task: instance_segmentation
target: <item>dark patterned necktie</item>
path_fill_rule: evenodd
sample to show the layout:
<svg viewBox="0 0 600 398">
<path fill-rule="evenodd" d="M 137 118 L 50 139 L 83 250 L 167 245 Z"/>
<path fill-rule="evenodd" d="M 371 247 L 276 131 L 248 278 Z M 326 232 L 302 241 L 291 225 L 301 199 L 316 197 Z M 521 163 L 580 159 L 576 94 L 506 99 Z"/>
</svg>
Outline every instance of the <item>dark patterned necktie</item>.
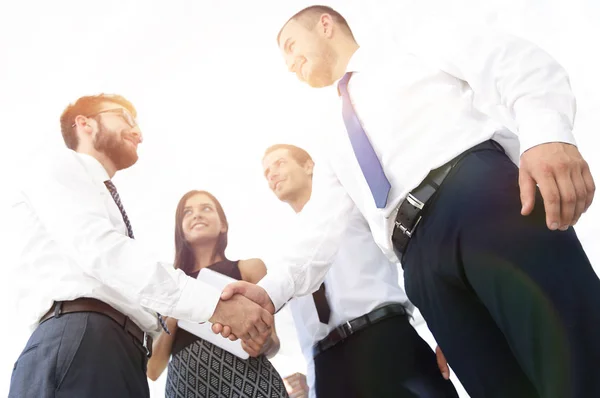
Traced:
<svg viewBox="0 0 600 398">
<path fill-rule="evenodd" d="M 318 316 L 321 323 L 328 324 L 330 317 L 331 310 L 327 300 L 325 288 L 325 283 L 322 283 L 318 290 L 313 293 L 313 297 L 315 304 Z"/>
<path fill-rule="evenodd" d="M 117 190 L 114 184 L 111 180 L 104 181 L 104 182 L 104 183 L 111 195 L 118 208 L 121 213 L 122 217 L 127 229 L 127 233 L 129 238 L 134 239 L 132 227 L 128 217 L 126 213 Z M 157 312 L 158 319 L 162 327 L 167 334 L 171 334 L 162 316 Z"/>
<path fill-rule="evenodd" d="M 339 93 L 342 98 L 342 110 L 344 122 L 346 126 L 347 132 L 357 160 L 374 199 L 377 208 L 383 208 L 386 206 L 388 194 L 390 190 L 391 186 L 385 174 L 380 161 L 371 144 L 354 109 L 348 90 L 348 84 L 353 72 L 348 72 L 343 77 L 338 84 L 338 89 Z"/>
</svg>

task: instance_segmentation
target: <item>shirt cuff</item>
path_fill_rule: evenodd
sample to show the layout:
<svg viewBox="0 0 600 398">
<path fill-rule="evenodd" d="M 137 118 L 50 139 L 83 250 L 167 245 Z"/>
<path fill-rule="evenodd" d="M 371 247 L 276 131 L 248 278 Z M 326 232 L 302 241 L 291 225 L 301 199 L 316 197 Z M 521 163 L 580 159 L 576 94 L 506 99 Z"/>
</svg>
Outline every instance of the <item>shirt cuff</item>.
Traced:
<svg viewBox="0 0 600 398">
<path fill-rule="evenodd" d="M 295 292 L 293 280 L 284 272 L 278 272 L 275 270 L 267 272 L 267 275 L 260 280 L 257 285 L 261 287 L 266 291 L 274 305 L 276 312 L 280 310 L 293 296 Z"/>
<path fill-rule="evenodd" d="M 572 133 L 572 122 L 565 116 L 555 112 L 548 111 L 546 112 L 535 112 L 528 115 L 524 118 L 519 118 L 519 126 L 520 156 L 529 149 L 542 144 L 554 142 L 559 142 L 576 145 L 575 139 Z"/>
<path fill-rule="evenodd" d="M 205 282 L 190 278 L 186 278 L 187 280 L 173 312 L 173 317 L 191 322 L 200 323 L 208 321 L 213 314 L 220 299 L 222 290 L 210 285 Z"/>
</svg>

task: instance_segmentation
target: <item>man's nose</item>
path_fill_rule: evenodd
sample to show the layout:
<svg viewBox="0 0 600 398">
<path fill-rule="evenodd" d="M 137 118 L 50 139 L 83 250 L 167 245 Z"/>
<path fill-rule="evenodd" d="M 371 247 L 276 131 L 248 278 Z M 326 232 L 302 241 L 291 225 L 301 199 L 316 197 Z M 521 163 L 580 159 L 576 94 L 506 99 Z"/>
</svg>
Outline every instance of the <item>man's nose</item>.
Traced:
<svg viewBox="0 0 600 398">
<path fill-rule="evenodd" d="M 286 65 L 289 71 L 293 73 L 295 72 L 296 65 L 296 61 L 294 57 L 290 56 L 287 56 L 286 59 Z"/>
<path fill-rule="evenodd" d="M 136 139 L 137 139 L 139 143 L 142 143 L 143 141 L 143 135 L 139 127 L 140 126 L 135 126 L 131 131 L 131 135 Z"/>
</svg>

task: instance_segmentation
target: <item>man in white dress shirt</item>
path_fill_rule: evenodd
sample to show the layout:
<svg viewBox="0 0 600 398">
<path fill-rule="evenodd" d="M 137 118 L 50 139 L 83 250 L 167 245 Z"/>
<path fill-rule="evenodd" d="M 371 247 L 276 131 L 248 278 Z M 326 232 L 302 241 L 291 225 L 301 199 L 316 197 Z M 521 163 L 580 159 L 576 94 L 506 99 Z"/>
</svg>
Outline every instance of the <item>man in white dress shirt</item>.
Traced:
<svg viewBox="0 0 600 398">
<path fill-rule="evenodd" d="M 553 58 L 531 43 L 492 29 L 432 21 L 403 37 L 402 46 L 385 48 L 359 47 L 345 18 L 329 7 L 313 6 L 291 11 L 276 38 L 289 70 L 313 87 L 337 86 L 341 104 L 341 129 L 327 133 L 331 169 L 315 175 L 329 188 L 311 198 L 311 208 L 300 236 L 269 269 L 268 275 L 257 285 L 234 283 L 224 292 L 223 299 L 239 292 L 266 307 L 273 305 L 277 309 L 294 296 L 305 295 L 318 289 L 340 244 L 351 212 L 357 207 L 366 219 L 377 244 L 390 257 L 402 260 L 407 296 L 421 311 L 437 341 L 467 391 L 474 397 L 600 397 L 600 378 L 595 374 L 600 358 L 600 324 L 600 283 L 572 227 L 593 201 L 595 186 L 588 166 L 576 146 L 572 132 L 576 104 L 566 72 Z"/>
<path fill-rule="evenodd" d="M 294 298 L 290 303 L 301 348 L 307 363 L 307 378 L 311 396 L 350 398 L 354 397 L 393 398 L 413 394 L 430 397 L 458 397 L 451 382 L 444 379 L 436 362 L 436 355 L 409 322 L 412 307 L 398 281 L 398 266 L 389 261 L 374 242 L 367 223 L 357 208 L 350 215 L 343 241 L 320 289 L 311 295 Z M 313 159 L 304 149 L 289 144 L 279 144 L 267 148 L 262 162 L 264 174 L 270 188 L 280 201 L 287 202 L 301 219 L 302 212 L 310 208 L 313 189 Z"/>
<path fill-rule="evenodd" d="M 66 108 L 60 119 L 63 137 L 67 148 L 35 170 L 31 177 L 24 179 L 19 199 L 14 205 L 22 241 L 17 285 L 19 312 L 27 317 L 33 333 L 13 369 L 9 397 L 149 397 L 149 390 L 145 370 L 152 346 L 151 334 L 158 333 L 160 314 L 196 322 L 221 319 L 225 323 L 233 322 L 240 335 L 250 334 L 258 340 L 272 324 L 272 315 L 248 299 L 229 304 L 219 300 L 220 290 L 189 277 L 167 264 L 161 264 L 133 239 L 133 229 L 112 179 L 115 173 L 136 163 L 138 144 L 142 142 L 142 134 L 136 120 L 136 109 L 122 96 L 100 94 L 81 98 Z"/>
</svg>

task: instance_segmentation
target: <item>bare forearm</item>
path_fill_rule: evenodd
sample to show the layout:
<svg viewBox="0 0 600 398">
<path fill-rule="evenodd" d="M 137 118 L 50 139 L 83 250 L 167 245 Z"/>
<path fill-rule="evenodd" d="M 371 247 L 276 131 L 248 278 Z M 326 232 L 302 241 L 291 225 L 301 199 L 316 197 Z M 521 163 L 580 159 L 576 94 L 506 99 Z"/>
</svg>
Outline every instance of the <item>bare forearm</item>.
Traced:
<svg viewBox="0 0 600 398">
<path fill-rule="evenodd" d="M 153 345 L 153 350 L 152 357 L 149 359 L 147 369 L 147 377 L 154 381 L 157 380 L 166 368 L 169 361 L 176 332 L 177 332 L 177 326 L 171 322 L 167 322 L 168 327 L 172 335 L 167 335 L 163 330 Z"/>
</svg>

